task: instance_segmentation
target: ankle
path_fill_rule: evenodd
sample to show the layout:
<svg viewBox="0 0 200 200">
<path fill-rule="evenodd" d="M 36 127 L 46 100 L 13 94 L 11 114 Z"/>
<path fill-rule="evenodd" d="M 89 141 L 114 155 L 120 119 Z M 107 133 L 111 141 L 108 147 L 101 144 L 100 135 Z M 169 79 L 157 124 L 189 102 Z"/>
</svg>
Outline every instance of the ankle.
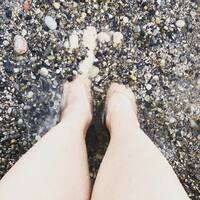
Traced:
<svg viewBox="0 0 200 200">
<path fill-rule="evenodd" d="M 92 114 L 90 110 L 90 109 L 83 108 L 81 105 L 68 105 L 66 109 L 62 111 L 61 118 L 61 120 L 64 124 L 67 121 L 72 121 L 76 122 L 76 123 L 80 129 L 85 130 L 90 126 L 92 119 Z"/>
</svg>

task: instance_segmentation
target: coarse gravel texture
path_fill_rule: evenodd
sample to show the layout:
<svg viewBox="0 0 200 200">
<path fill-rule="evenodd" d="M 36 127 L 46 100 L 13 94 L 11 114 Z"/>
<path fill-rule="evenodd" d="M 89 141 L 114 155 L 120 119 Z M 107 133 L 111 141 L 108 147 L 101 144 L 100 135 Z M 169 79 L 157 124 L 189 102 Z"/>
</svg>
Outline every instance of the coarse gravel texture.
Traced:
<svg viewBox="0 0 200 200">
<path fill-rule="evenodd" d="M 59 120 L 60 101 L 62 94 L 62 85 L 66 80 L 71 81 L 77 73 L 79 64 L 87 56 L 87 49 L 81 46 L 70 52 L 65 48 L 65 43 L 74 31 L 84 30 L 88 26 L 95 26 L 98 32 L 105 31 L 121 32 L 124 37 L 122 45 L 114 46 L 112 42 L 98 43 L 95 52 L 96 59 L 94 65 L 98 74 L 93 78 L 92 83 L 94 102 L 94 114 L 95 118 L 89 132 L 92 132 L 87 138 L 91 175 L 94 181 L 100 163 L 109 140 L 107 132 L 101 121 L 101 115 L 106 91 L 112 81 L 117 81 L 129 85 L 136 94 L 138 107 L 138 115 L 141 126 L 144 131 L 161 150 L 174 169 L 191 199 L 196 200 L 200 199 L 200 97 L 200 17 L 200 0 L 192 0 L 177 1 L 171 0 L 101 0 L 71 0 L 67 1 L 39 0 L 26 1 L 0 0 L 0 178 L 4 175 L 25 152 L 48 130 Z M 28 51 L 22 55 L 18 55 L 14 50 L 13 41 L 16 34 L 24 37 L 28 44 Z M 45 16 L 50 16 L 55 20 L 53 30 L 49 29 L 45 23 Z"/>
</svg>

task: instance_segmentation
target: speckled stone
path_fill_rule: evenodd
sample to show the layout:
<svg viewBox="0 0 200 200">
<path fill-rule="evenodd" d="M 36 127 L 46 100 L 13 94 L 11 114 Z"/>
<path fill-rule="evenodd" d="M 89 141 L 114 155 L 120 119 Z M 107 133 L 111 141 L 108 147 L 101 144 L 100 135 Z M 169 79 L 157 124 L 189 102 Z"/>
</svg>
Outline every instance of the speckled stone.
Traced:
<svg viewBox="0 0 200 200">
<path fill-rule="evenodd" d="M 26 39 L 23 37 L 19 35 L 16 35 L 14 38 L 14 50 L 17 54 L 21 55 L 26 53 L 28 49 L 28 45 Z"/>
<path fill-rule="evenodd" d="M 57 28 L 57 23 L 54 18 L 50 16 L 46 16 L 45 19 L 45 23 L 50 30 L 56 30 Z"/>
</svg>

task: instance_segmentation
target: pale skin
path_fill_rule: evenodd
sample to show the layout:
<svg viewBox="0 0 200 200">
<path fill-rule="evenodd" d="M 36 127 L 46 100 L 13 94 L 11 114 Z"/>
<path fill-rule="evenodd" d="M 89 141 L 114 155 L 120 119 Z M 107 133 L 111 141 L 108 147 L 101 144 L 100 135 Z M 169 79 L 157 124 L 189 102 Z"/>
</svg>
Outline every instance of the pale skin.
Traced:
<svg viewBox="0 0 200 200">
<path fill-rule="evenodd" d="M 112 200 L 188 200 L 187 195 L 171 167 L 161 153 L 140 128 L 138 120 L 134 95 L 130 90 L 119 84 L 112 84 L 108 92 L 106 104 L 107 115 L 106 116 L 106 123 L 111 135 L 110 143 L 100 168 L 93 190 L 91 189 L 85 140 L 86 133 L 92 119 L 90 84 L 88 78 L 78 77 L 74 82 L 65 85 L 63 106 L 63 110 L 60 123 L 49 131 L 44 137 L 25 154 L 3 178 L 0 182 L 0 200 L 11 200 L 15 199 L 20 200 L 67 200 Z"/>
</svg>

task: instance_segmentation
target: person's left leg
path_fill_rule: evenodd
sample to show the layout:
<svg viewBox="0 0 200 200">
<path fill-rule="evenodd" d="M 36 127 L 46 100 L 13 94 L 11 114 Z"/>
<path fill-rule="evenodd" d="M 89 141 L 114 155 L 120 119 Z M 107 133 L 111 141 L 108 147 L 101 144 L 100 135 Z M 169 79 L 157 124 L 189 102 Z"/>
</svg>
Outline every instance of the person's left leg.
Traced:
<svg viewBox="0 0 200 200">
<path fill-rule="evenodd" d="M 92 116 L 91 111 L 89 81 L 80 77 L 70 84 L 68 90 L 67 105 L 63 110 L 61 122 L 47 133 L 39 142 L 30 149 L 2 179 L 0 183 L 0 200 L 11 200 L 15 199 L 20 200 L 67 200 L 89 200 L 90 196 L 90 182 L 88 164 L 85 140 L 86 131 L 91 121 Z"/>
</svg>

